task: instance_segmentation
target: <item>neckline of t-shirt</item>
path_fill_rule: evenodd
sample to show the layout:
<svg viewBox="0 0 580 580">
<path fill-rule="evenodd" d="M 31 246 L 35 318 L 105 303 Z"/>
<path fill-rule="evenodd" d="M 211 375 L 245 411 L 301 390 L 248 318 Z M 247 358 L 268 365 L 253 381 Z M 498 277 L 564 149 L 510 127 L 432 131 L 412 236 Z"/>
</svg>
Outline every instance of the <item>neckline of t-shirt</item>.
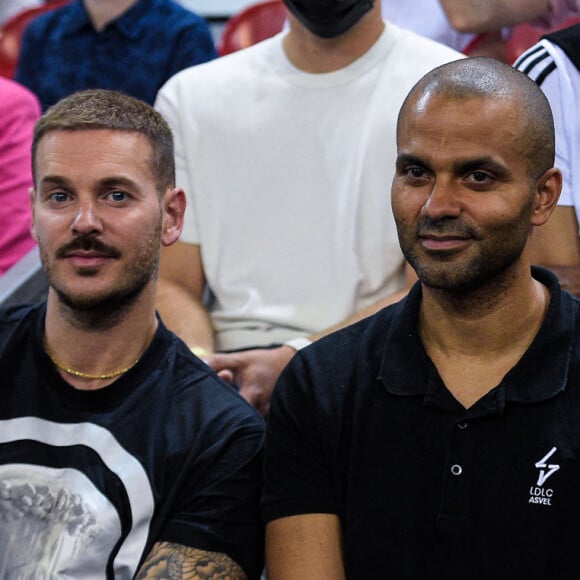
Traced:
<svg viewBox="0 0 580 580">
<path fill-rule="evenodd" d="M 69 406 L 79 412 L 88 410 L 92 412 L 97 408 L 113 408 L 117 406 L 148 381 L 154 372 L 159 369 L 166 352 L 166 344 L 169 339 L 167 329 L 160 324 L 157 329 L 150 343 L 136 364 L 107 386 L 96 389 L 80 389 L 75 387 L 64 378 L 60 374 L 46 352 L 41 338 L 44 331 L 44 321 L 46 305 L 42 306 L 37 324 L 37 331 L 35 339 L 36 356 L 43 374 L 50 389 L 58 394 L 61 400 L 66 400 Z"/>
<path fill-rule="evenodd" d="M 295 85 L 313 88 L 325 88 L 332 87 L 347 83 L 359 77 L 372 68 L 380 61 L 384 61 L 396 41 L 396 26 L 385 22 L 385 28 L 375 43 L 368 51 L 349 65 L 339 70 L 327 73 L 311 73 L 305 72 L 295 67 L 288 58 L 283 47 L 283 38 L 287 32 L 279 33 L 277 45 L 279 69 L 286 80 Z"/>
</svg>

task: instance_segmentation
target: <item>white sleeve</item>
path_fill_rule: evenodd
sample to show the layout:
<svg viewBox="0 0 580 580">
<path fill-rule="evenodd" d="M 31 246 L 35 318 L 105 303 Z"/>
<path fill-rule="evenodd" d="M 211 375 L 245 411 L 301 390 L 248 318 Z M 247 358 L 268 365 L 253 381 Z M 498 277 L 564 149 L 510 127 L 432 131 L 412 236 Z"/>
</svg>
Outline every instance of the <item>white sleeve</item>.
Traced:
<svg viewBox="0 0 580 580">
<path fill-rule="evenodd" d="M 560 49 L 548 41 L 544 39 L 532 47 L 517 60 L 515 64 L 516 68 L 525 73 L 541 87 L 549 102 L 553 113 L 556 139 L 556 155 L 555 164 L 561 171 L 563 175 L 563 187 L 559 202 L 563 206 L 574 206 L 573 171 L 573 155 L 576 126 L 579 121 L 576 117 L 577 106 L 574 100 L 574 91 L 566 64 L 567 58 Z"/>
<path fill-rule="evenodd" d="M 193 181 L 191 173 L 192 169 L 188 164 L 190 133 L 191 129 L 188 125 L 188 121 L 183 113 L 185 109 L 182 97 L 185 82 L 180 82 L 178 77 L 182 77 L 188 70 L 185 70 L 171 78 L 158 92 L 155 102 L 154 107 L 164 118 L 170 127 L 174 137 L 175 157 L 176 186 L 184 189 L 187 200 L 184 225 L 180 241 L 192 244 L 199 244 L 199 229 L 195 209 L 195 203 Z"/>
</svg>

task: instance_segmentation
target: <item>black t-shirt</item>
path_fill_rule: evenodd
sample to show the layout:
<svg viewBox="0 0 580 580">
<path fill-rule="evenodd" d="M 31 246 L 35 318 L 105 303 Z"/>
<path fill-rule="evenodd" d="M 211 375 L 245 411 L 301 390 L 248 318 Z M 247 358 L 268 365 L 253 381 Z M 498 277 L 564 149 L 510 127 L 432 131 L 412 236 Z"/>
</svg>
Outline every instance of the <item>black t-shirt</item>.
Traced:
<svg viewBox="0 0 580 580">
<path fill-rule="evenodd" d="M 156 541 L 166 541 L 227 554 L 242 566 L 250 578 L 258 578 L 262 565 L 262 532 L 259 517 L 263 421 L 249 405 L 188 350 L 161 322 L 151 345 L 136 366 L 107 387 L 94 391 L 77 390 L 62 379 L 48 358 L 42 344 L 45 306 L 4 308 L 0 313 L 0 577 L 49 577 L 102 578 L 132 578 L 138 566 Z"/>
</svg>

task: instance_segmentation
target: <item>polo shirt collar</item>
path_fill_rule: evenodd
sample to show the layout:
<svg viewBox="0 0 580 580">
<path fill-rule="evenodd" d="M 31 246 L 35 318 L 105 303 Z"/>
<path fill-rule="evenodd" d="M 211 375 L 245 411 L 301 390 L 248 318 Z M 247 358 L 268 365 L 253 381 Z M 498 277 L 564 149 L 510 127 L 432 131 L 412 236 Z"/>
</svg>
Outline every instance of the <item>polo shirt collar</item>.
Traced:
<svg viewBox="0 0 580 580">
<path fill-rule="evenodd" d="M 62 22 L 62 29 L 65 34 L 73 34 L 85 27 L 90 26 L 92 27 L 92 23 L 83 3 L 82 0 L 77 0 L 66 6 L 66 11 L 64 14 Z"/>
<path fill-rule="evenodd" d="M 553 274 L 540 268 L 532 267 L 532 276 L 550 289 L 551 298 L 546 317 L 536 337 L 521 359 L 506 375 L 498 387 L 491 394 L 496 400 L 526 404 L 536 403 L 553 397 L 566 387 L 567 377 L 575 330 L 574 300 L 567 292 L 562 292 L 558 281 Z M 381 365 L 379 377 L 390 394 L 401 396 L 415 396 L 427 394 L 434 367 L 423 346 L 418 333 L 418 316 L 422 293 L 419 281 L 412 288 L 407 298 L 397 304 L 388 333 L 385 353 Z"/>
<path fill-rule="evenodd" d="M 106 28 L 111 27 L 116 27 L 123 35 L 132 40 L 138 39 L 142 34 L 147 24 L 146 16 L 152 5 L 155 0 L 138 0 L 138 2 L 131 7 L 116 20 L 108 24 Z M 92 27 L 92 22 L 82 0 L 76 0 L 69 5 L 67 12 L 63 20 L 63 29 L 66 34 L 73 34 L 88 26 Z"/>
<path fill-rule="evenodd" d="M 533 268 L 532 273 L 535 278 L 550 289 L 551 298 L 546 317 L 536 337 L 521 359 L 507 374 L 502 382 L 506 387 L 506 400 L 527 404 L 538 402 L 551 398 L 566 388 L 568 373 L 574 342 L 576 317 L 573 297 L 567 293 L 562 291 L 558 280 L 551 272 L 538 268 Z"/>
</svg>

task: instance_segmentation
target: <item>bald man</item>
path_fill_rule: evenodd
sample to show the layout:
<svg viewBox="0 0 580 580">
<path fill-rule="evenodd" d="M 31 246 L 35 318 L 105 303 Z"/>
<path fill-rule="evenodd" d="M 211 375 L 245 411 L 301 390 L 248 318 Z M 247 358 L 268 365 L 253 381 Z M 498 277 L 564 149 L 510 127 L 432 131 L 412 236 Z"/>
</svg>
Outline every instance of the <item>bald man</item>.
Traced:
<svg viewBox="0 0 580 580">
<path fill-rule="evenodd" d="M 392 188 L 392 207 L 402 251 L 420 278 L 404 300 L 299 352 L 281 377 L 274 392 L 267 430 L 263 515 L 267 523 L 267 566 L 270 580 L 468 579 L 578 579 L 577 547 L 580 543 L 579 464 L 575 459 L 580 451 L 580 354 L 574 348 L 580 338 L 578 304 L 547 270 L 531 269 L 527 242 L 534 228 L 543 224 L 553 211 L 561 189 L 561 174 L 554 166 L 554 130 L 550 108 L 540 89 L 522 73 L 491 59 L 461 60 L 432 70 L 410 91 L 398 117 L 396 171 Z"/>
</svg>

